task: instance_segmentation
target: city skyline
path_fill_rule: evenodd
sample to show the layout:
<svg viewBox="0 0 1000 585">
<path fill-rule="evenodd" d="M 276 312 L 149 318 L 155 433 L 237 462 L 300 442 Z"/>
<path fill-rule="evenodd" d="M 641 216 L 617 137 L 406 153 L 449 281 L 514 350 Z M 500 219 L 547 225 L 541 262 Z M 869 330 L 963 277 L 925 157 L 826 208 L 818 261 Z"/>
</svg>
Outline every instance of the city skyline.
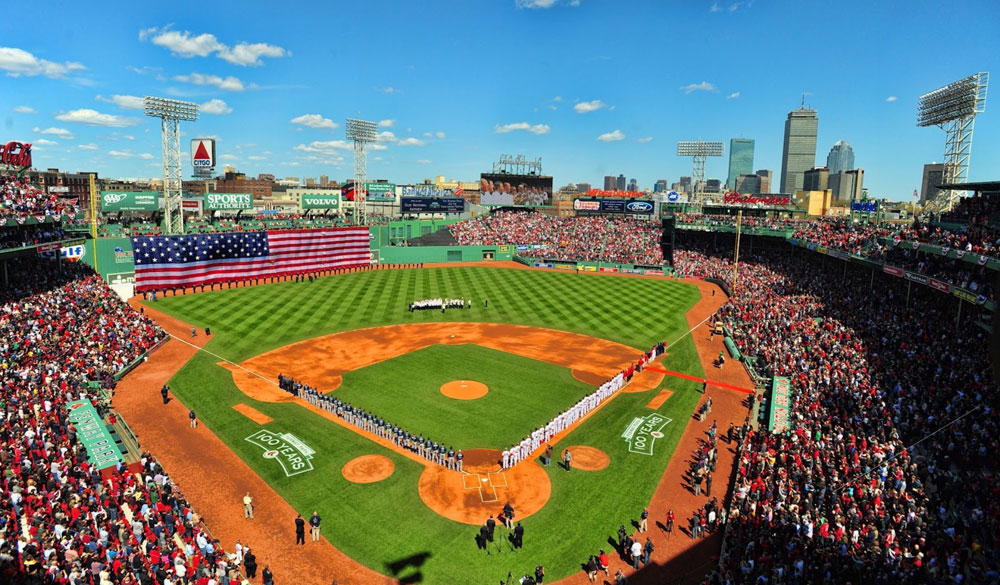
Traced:
<svg viewBox="0 0 1000 585">
<path fill-rule="evenodd" d="M 920 186 L 924 164 L 943 160 L 944 133 L 915 125 L 917 97 L 968 74 L 997 68 L 1000 45 L 988 26 L 1000 18 L 1000 5 L 978 0 L 940 11 L 928 6 L 892 11 L 869 3 L 846 2 L 838 8 L 853 13 L 852 26 L 836 44 L 818 42 L 804 27 L 789 27 L 781 37 L 756 37 L 740 51 L 710 46 L 696 54 L 679 52 L 663 33 L 664 22 L 677 30 L 762 29 L 787 16 L 792 5 L 803 22 L 823 14 L 822 8 L 781 2 L 696 2 L 672 7 L 651 1 L 615 5 L 594 0 L 516 0 L 488 5 L 444 1 L 414 6 L 385 2 L 281 11 L 263 23 L 256 14 L 269 5 L 251 2 L 235 13 L 222 6 L 179 2 L 169 19 L 140 4 L 101 11 L 102 4 L 59 6 L 65 26 L 33 27 L 10 19 L 0 25 L 6 41 L 0 49 L 1 110 L 5 124 L 2 139 L 34 143 L 35 167 L 98 172 L 101 176 L 146 178 L 160 175 L 159 124 L 137 109 L 144 94 L 191 100 L 201 105 L 201 120 L 181 125 L 184 138 L 217 137 L 220 168 L 229 163 L 251 177 L 263 172 L 282 176 L 350 178 L 352 157 L 342 131 L 345 116 L 379 121 L 381 138 L 369 155 L 369 175 L 405 184 L 445 174 L 449 179 L 474 180 L 503 152 L 540 158 L 556 183 L 601 182 L 603 176 L 624 171 L 646 189 L 665 176 L 671 183 L 690 172 L 690 161 L 673 154 L 677 139 L 729 140 L 740 136 L 755 140 L 755 168 L 779 170 L 782 152 L 782 121 L 803 100 L 823 118 L 816 140 L 823 148 L 844 136 L 864 155 L 865 181 L 873 196 L 906 200 Z M 1000 159 L 1000 115 L 990 103 L 977 121 L 969 180 L 996 179 L 990 162 Z M 974 50 L 946 56 L 920 38 L 921 23 L 933 9 L 938 26 L 962 25 Z M 402 34 L 380 35 L 378 43 L 318 44 L 332 22 L 341 23 L 341 35 L 354 35 L 367 21 Z M 632 39 L 648 39 L 652 49 L 618 39 L 587 35 L 584 45 L 573 40 L 613 18 L 636 23 Z M 444 23 L 486 22 L 507 33 L 501 44 L 491 35 L 454 35 Z M 531 46 L 532 64 L 499 75 L 510 46 Z M 666 72 L 635 87 L 602 83 L 609 76 L 639 77 L 651 68 Z M 727 180 L 726 160 L 708 160 L 706 177 Z M 114 30 L 95 44 L 80 30 Z M 841 76 L 849 74 L 854 82 L 845 88 Z"/>
</svg>

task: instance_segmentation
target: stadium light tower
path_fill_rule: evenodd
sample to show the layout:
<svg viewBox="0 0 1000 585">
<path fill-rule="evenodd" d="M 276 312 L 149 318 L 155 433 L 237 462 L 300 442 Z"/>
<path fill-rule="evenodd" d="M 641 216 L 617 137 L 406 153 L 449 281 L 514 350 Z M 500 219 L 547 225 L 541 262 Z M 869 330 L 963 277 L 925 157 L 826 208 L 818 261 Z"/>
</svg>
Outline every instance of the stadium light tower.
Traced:
<svg viewBox="0 0 1000 585">
<path fill-rule="evenodd" d="M 704 182 L 706 160 L 708 156 L 718 156 L 720 157 L 724 155 L 724 146 L 723 142 L 706 141 L 679 141 L 677 144 L 677 155 L 684 157 L 693 157 L 693 161 L 692 180 L 696 188 L 699 184 Z"/>
<path fill-rule="evenodd" d="M 921 127 L 936 126 L 946 131 L 945 156 L 942 180 L 943 184 L 967 183 L 968 170 L 971 152 L 975 116 L 985 111 L 989 72 L 982 72 L 964 78 L 928 93 L 919 98 L 917 126 Z M 947 211 L 954 205 L 959 196 L 959 192 L 951 189 L 940 190 L 930 203 L 933 208 L 939 211 Z"/>
<path fill-rule="evenodd" d="M 147 96 L 143 98 L 144 115 L 161 119 L 162 157 L 164 192 L 164 215 L 167 234 L 182 234 L 184 230 L 183 223 L 182 194 L 182 170 L 180 156 L 179 121 L 196 121 L 198 117 L 198 107 L 196 103 Z"/>
<path fill-rule="evenodd" d="M 376 132 L 377 126 L 376 122 L 347 118 L 345 126 L 346 138 L 353 141 L 353 145 L 355 164 L 354 183 L 355 207 L 355 225 L 364 225 L 366 221 L 364 210 L 365 197 L 364 193 L 366 177 L 366 154 L 367 144 L 376 141 L 377 137 Z"/>
</svg>

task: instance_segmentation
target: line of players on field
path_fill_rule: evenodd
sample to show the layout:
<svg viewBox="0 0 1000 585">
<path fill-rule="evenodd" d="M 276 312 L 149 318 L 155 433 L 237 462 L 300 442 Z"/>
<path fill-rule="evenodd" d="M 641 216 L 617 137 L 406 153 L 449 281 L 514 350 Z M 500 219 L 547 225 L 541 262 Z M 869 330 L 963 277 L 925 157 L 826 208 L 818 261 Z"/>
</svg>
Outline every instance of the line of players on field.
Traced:
<svg viewBox="0 0 1000 585">
<path fill-rule="evenodd" d="M 409 304 L 409 312 L 413 312 L 419 310 L 431 310 L 440 309 L 443 313 L 445 309 L 471 309 L 471 299 L 464 299 L 460 298 L 454 299 L 449 299 L 435 298 L 433 299 L 426 299 L 414 301 Z"/>
<path fill-rule="evenodd" d="M 549 442 L 553 436 L 567 429 L 628 383 L 636 372 L 641 371 L 646 365 L 664 352 L 664 344 L 661 342 L 645 353 L 641 355 L 637 363 L 630 366 L 581 399 L 571 407 L 558 415 L 543 427 L 538 427 L 521 441 L 502 452 L 502 467 L 507 470 L 528 457 L 543 444 Z"/>
<path fill-rule="evenodd" d="M 294 395 L 302 398 L 317 407 L 332 413 L 349 423 L 361 429 L 375 434 L 436 464 L 444 466 L 448 469 L 462 471 L 464 455 L 461 450 L 457 450 L 420 435 L 413 434 L 373 414 L 334 397 L 323 394 L 309 386 L 279 374 L 279 387 Z"/>
</svg>

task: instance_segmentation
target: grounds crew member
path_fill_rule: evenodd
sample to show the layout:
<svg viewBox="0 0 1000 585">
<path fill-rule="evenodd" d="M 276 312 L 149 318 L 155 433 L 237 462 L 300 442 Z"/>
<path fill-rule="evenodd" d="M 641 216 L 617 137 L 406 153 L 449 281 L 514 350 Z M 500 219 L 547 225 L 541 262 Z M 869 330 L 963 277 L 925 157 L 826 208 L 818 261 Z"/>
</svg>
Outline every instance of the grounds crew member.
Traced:
<svg viewBox="0 0 1000 585">
<path fill-rule="evenodd" d="M 253 519 L 253 510 L 252 499 L 248 491 L 243 498 L 244 514 L 245 518 Z"/>
</svg>

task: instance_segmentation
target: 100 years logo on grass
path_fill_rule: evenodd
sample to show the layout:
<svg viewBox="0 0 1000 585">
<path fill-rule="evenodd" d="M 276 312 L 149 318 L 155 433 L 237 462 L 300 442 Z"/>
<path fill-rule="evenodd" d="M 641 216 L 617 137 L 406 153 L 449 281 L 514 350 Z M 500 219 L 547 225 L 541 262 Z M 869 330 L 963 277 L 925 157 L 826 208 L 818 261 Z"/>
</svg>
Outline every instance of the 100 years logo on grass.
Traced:
<svg viewBox="0 0 1000 585">
<path fill-rule="evenodd" d="M 246 438 L 247 441 L 264 449 L 263 458 L 268 459 L 276 459 L 288 477 L 313 470 L 311 459 L 316 452 L 298 438 L 289 433 L 276 433 L 266 430 L 261 430 Z"/>
<path fill-rule="evenodd" d="M 636 417 L 628 425 L 622 435 L 629 444 L 629 452 L 643 454 L 652 456 L 655 440 L 664 436 L 661 430 L 673 420 L 658 414 L 650 414 L 644 417 Z"/>
</svg>

